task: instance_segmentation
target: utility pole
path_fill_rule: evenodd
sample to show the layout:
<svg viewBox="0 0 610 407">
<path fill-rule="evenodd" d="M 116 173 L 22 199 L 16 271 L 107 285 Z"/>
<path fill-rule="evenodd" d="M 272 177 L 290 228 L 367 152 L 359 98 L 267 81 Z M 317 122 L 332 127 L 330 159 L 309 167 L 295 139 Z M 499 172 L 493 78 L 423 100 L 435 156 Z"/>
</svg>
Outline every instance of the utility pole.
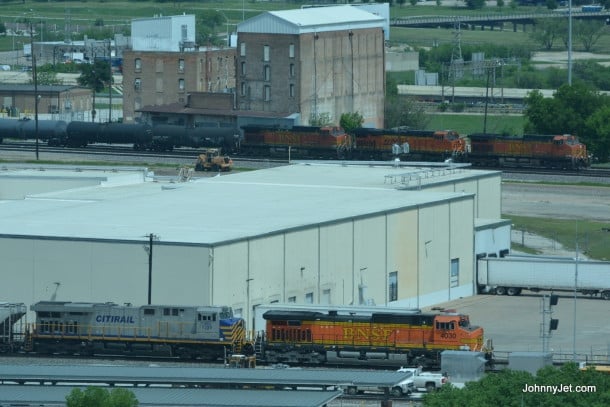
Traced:
<svg viewBox="0 0 610 407">
<path fill-rule="evenodd" d="M 109 111 L 108 122 L 111 123 L 112 121 L 112 84 L 113 80 L 112 69 L 112 49 L 111 44 L 112 40 L 110 39 L 109 38 L 108 45 L 108 52 L 109 58 L 108 56 L 109 70 Z"/>
<path fill-rule="evenodd" d="M 34 99 L 35 129 L 35 150 L 36 160 L 39 160 L 39 137 L 38 114 L 38 106 L 39 102 L 38 87 L 37 75 L 36 58 L 34 50 L 33 23 L 34 22 L 30 21 L 30 48 L 31 58 L 32 72 L 34 87 Z"/>
<path fill-rule="evenodd" d="M 152 276 L 153 254 L 153 241 L 158 239 L 158 236 L 152 233 L 147 235 L 148 239 L 148 245 L 143 246 L 144 250 L 147 252 L 148 256 L 148 305 L 151 305 L 152 295 Z"/>
<path fill-rule="evenodd" d="M 148 261 L 148 305 L 151 305 L 152 283 L 152 275 L 153 243 L 153 233 L 149 234 L 149 240 Z"/>
</svg>

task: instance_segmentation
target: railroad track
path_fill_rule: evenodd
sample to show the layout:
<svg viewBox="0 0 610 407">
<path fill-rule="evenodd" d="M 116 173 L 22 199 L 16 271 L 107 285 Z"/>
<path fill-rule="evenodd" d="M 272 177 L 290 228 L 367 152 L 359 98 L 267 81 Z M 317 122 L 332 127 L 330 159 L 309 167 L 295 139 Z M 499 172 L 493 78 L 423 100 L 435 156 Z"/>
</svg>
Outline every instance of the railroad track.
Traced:
<svg viewBox="0 0 610 407">
<path fill-rule="evenodd" d="M 561 170 L 543 169 L 521 168 L 511 168 L 507 169 L 502 169 L 503 174 L 517 174 L 540 175 L 554 175 L 571 176 L 590 177 L 599 178 L 610 177 L 610 168 L 606 169 L 602 168 L 591 168 L 579 170 Z"/>
<path fill-rule="evenodd" d="M 172 151 L 159 152 L 149 151 L 136 151 L 129 145 L 107 145 L 99 144 L 90 145 L 85 148 L 50 147 L 44 143 L 39 143 L 39 152 L 58 154 L 82 155 L 90 157 L 111 155 L 116 157 L 141 159 L 146 158 L 164 160 L 178 159 L 189 161 L 184 163 L 190 163 L 194 161 L 199 153 L 197 149 L 189 148 L 177 148 Z M 505 174 L 552 175 L 573 176 L 599 178 L 610 178 L 610 168 L 593 168 L 578 170 L 568 170 L 524 168 L 472 167 L 475 169 L 500 170 Z M 242 163 L 281 165 L 289 163 L 288 161 L 275 158 L 254 158 L 237 154 L 231 155 L 233 160 Z M 34 154 L 36 145 L 32 142 L 5 142 L 0 145 L 0 151 L 10 151 Z"/>
<path fill-rule="evenodd" d="M 42 143 L 38 147 L 39 153 L 72 155 L 90 157 L 90 158 L 112 156 L 120 158 L 127 158 L 169 160 L 184 160 L 184 163 L 193 163 L 199 153 L 199 149 L 187 148 L 178 148 L 171 151 L 160 152 L 148 151 L 135 151 L 131 146 L 123 145 L 91 145 L 84 148 L 74 148 L 52 147 Z M 31 142 L 16 142 L 6 143 L 0 144 L 0 151 L 27 153 L 31 153 L 34 160 L 35 144 Z M 231 157 L 241 163 L 246 163 L 266 165 L 277 165 L 288 164 L 287 160 L 245 157 L 240 155 L 232 155 Z"/>
</svg>

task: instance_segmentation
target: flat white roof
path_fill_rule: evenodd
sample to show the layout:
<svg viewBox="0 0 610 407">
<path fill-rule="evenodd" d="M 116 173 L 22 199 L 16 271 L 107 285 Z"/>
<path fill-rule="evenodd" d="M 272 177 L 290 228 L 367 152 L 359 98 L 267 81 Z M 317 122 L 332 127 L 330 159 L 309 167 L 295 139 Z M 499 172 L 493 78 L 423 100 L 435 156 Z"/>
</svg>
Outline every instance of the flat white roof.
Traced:
<svg viewBox="0 0 610 407">
<path fill-rule="evenodd" d="M 146 234 L 154 233 L 163 242 L 209 245 L 344 219 L 454 200 L 473 199 L 469 194 L 401 190 L 400 185 L 387 182 L 388 177 L 422 169 L 389 166 L 296 164 L 287 166 L 199 179 L 185 183 L 142 182 L 129 184 L 109 182 L 102 185 L 31 195 L 24 200 L 0 201 L 0 236 L 36 236 L 75 239 L 99 239 L 141 241 Z M 438 177 L 454 177 L 465 178 L 487 176 L 492 172 L 469 170 Z M 50 172 L 46 171 L 37 175 L 42 176 Z"/>
</svg>

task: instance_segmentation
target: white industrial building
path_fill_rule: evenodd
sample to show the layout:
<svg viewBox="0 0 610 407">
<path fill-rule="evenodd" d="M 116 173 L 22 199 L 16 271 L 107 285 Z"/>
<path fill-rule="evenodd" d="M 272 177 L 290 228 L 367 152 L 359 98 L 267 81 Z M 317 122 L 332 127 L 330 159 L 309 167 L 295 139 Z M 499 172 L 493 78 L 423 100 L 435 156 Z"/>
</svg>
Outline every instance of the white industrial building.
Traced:
<svg viewBox="0 0 610 407">
<path fill-rule="evenodd" d="M 249 321 L 255 305 L 279 302 L 344 305 L 355 304 L 400 307 L 422 307 L 475 293 L 475 266 L 477 254 L 498 254 L 510 248 L 510 222 L 501 220 L 501 173 L 451 166 L 401 166 L 372 163 L 366 165 L 346 164 L 298 163 L 292 165 L 173 183 L 156 180 L 143 168 L 32 167 L 4 164 L 0 169 L 0 255 L 2 259 L 0 301 L 32 303 L 41 300 L 90 301 L 145 304 L 148 298 L 149 270 L 152 304 L 230 305 Z"/>
<path fill-rule="evenodd" d="M 186 48 L 195 48 L 195 15 L 187 15 L 165 16 L 160 15 L 152 18 L 147 18 L 133 19 L 131 23 L 132 47 L 132 51 L 182 51 Z"/>
</svg>

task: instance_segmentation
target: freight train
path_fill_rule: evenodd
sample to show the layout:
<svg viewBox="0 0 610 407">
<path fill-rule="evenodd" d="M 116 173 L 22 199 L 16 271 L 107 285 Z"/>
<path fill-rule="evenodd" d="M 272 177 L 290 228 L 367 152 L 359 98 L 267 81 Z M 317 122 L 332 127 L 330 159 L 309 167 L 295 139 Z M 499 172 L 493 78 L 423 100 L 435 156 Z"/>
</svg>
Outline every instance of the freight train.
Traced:
<svg viewBox="0 0 610 407">
<path fill-rule="evenodd" d="M 183 126 L 162 124 L 151 127 L 145 124 L 102 123 L 52 121 L 38 120 L 38 138 L 55 146 L 82 147 L 94 143 L 131 144 L 137 150 L 169 151 L 176 147 L 206 148 L 213 147 L 222 149 L 223 154 L 262 157 L 280 156 L 284 158 L 382 160 L 397 158 L 401 160 L 469 162 L 476 166 L 547 168 L 564 169 L 579 169 L 589 167 L 590 161 L 586 147 L 574 135 L 525 135 L 520 137 L 491 134 L 473 134 L 465 138 L 453 130 L 437 131 L 412 130 L 403 128 L 393 129 L 359 128 L 350 136 L 338 127 L 295 126 L 289 129 L 270 126 L 245 126 L 240 129 L 232 127 L 201 127 L 187 128 Z M 31 120 L 0 119 L 0 138 L 31 139 L 36 137 L 35 123 Z"/>
<path fill-rule="evenodd" d="M 234 316 L 231 308 L 226 306 L 120 305 L 113 303 L 90 303 L 43 301 L 29 307 L 36 313 L 35 322 L 19 329 L 14 328 L 24 315 L 25 305 L 5 307 L 0 302 L 0 326 L 4 331 L 1 339 L 5 342 L 2 348 L 6 353 L 13 349 L 40 354 L 98 355 L 103 354 L 134 356 L 164 356 L 203 360 L 209 362 L 226 360 L 233 355 L 256 355 L 257 360 L 269 363 L 284 363 L 298 365 L 348 365 L 395 366 L 418 365 L 434 367 L 439 365 L 441 351 L 446 350 L 485 351 L 483 328 L 470 325 L 469 316 L 455 313 L 423 313 L 419 311 L 385 311 L 381 308 L 377 311 L 362 314 L 352 307 L 352 313 L 339 312 L 331 307 L 326 311 L 309 311 L 301 309 L 271 310 L 264 313 L 265 329 L 248 339 L 243 318 Z"/>
<path fill-rule="evenodd" d="M 240 137 L 239 131 L 232 127 L 200 127 L 186 128 L 185 126 L 161 124 L 153 126 L 140 123 L 131 124 L 117 123 L 104 123 L 73 121 L 69 122 L 53 120 L 38 120 L 38 130 L 36 130 L 36 121 L 28 119 L 0 119 L 0 142 L 4 139 L 32 140 L 37 137 L 51 146 L 82 147 L 96 143 L 119 144 L 131 144 L 135 150 L 170 151 L 174 148 L 181 147 L 201 148 L 218 147 L 230 152 L 235 151 L 239 145 Z"/>
</svg>

